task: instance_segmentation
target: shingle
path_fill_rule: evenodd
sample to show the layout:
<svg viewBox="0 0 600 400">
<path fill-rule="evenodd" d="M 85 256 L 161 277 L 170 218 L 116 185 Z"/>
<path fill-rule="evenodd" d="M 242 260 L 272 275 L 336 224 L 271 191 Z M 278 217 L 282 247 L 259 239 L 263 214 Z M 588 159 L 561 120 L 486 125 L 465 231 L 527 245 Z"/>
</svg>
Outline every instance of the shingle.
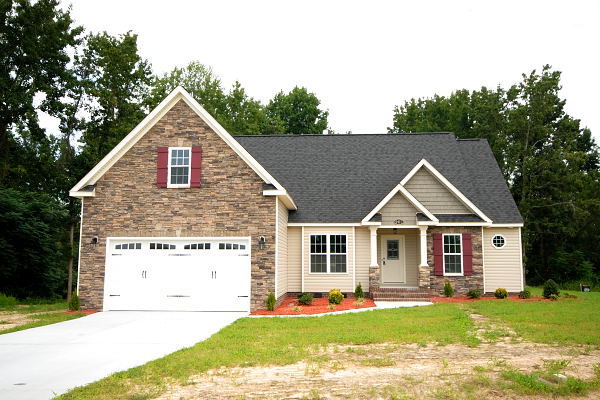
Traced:
<svg viewBox="0 0 600 400">
<path fill-rule="evenodd" d="M 450 133 L 423 133 L 419 134 L 329 135 L 281 135 L 233 136 L 243 147 L 287 189 L 298 206 L 298 210 L 290 212 L 289 222 L 318 222 L 329 223 L 360 222 L 408 173 L 423 157 L 428 161 L 492 220 L 499 223 L 523 222 L 486 141 L 459 141 Z"/>
</svg>

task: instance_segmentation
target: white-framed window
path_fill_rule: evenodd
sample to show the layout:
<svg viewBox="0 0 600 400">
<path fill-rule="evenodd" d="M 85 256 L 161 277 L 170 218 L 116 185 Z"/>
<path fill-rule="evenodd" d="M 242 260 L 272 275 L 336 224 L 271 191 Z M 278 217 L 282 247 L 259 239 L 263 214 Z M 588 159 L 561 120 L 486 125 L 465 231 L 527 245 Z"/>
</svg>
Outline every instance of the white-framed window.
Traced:
<svg viewBox="0 0 600 400">
<path fill-rule="evenodd" d="M 449 276 L 458 276 L 463 275 L 462 252 L 462 234 L 443 234 L 443 253 L 444 275 Z"/>
<path fill-rule="evenodd" d="M 175 188 L 180 187 L 190 187 L 191 163 L 191 147 L 169 147 L 168 168 L 168 174 L 167 187 Z"/>
<path fill-rule="evenodd" d="M 310 255 L 309 259 L 310 265 L 310 273 L 347 273 L 347 235 L 343 234 L 310 234 Z"/>
<path fill-rule="evenodd" d="M 492 244 L 494 248 L 500 249 L 504 247 L 506 243 L 506 240 L 504 236 L 499 234 L 497 234 L 493 236 L 492 240 Z"/>
<path fill-rule="evenodd" d="M 120 250 L 139 250 L 142 248 L 142 244 L 140 243 L 123 243 L 121 244 L 117 244 L 115 245 L 115 249 Z"/>
</svg>

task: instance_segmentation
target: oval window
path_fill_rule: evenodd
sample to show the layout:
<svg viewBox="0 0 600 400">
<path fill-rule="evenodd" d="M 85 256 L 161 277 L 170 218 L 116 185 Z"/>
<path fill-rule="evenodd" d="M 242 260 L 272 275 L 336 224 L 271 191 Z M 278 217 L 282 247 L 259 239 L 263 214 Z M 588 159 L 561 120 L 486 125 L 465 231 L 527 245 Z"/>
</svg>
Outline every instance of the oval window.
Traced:
<svg viewBox="0 0 600 400">
<path fill-rule="evenodd" d="M 494 235 L 492 239 L 492 243 L 494 247 L 499 249 L 504 247 L 506 243 L 504 236 L 500 235 Z"/>
</svg>

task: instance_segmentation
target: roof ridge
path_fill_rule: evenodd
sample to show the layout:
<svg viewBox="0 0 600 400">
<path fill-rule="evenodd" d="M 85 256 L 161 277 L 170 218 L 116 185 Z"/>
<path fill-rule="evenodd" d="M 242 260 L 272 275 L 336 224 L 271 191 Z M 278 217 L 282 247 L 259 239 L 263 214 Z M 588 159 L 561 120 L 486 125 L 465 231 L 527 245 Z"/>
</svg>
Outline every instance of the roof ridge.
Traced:
<svg viewBox="0 0 600 400">
<path fill-rule="evenodd" d="M 373 136 L 380 136 L 384 137 L 389 136 L 404 136 L 435 135 L 453 135 L 453 132 L 404 132 L 400 133 L 373 133 L 351 134 L 270 134 L 264 135 L 260 134 L 236 135 L 231 135 L 234 137 L 350 137 Z"/>
</svg>

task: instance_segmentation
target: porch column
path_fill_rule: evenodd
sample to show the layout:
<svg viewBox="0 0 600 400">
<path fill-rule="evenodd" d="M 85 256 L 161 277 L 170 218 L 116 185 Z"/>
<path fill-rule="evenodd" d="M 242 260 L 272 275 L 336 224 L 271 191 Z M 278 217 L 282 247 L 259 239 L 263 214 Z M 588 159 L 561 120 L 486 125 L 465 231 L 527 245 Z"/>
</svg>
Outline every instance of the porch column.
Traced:
<svg viewBox="0 0 600 400">
<path fill-rule="evenodd" d="M 419 227 L 420 231 L 420 265 L 418 266 L 424 267 L 428 267 L 427 256 L 427 226 L 421 226 Z"/>
<path fill-rule="evenodd" d="M 380 285 L 380 268 L 378 264 L 377 255 L 377 226 L 370 226 L 370 245 L 371 259 L 369 269 L 369 294 L 372 299 L 375 292 L 379 289 Z"/>
<path fill-rule="evenodd" d="M 378 227 L 376 226 L 371 226 L 369 227 L 370 231 L 370 249 L 371 253 L 370 262 L 370 267 L 377 267 L 379 266 L 377 260 L 377 231 Z"/>
<path fill-rule="evenodd" d="M 419 287 L 425 289 L 429 289 L 431 285 L 430 280 L 430 269 L 428 265 L 427 254 L 427 226 L 420 226 L 420 261 L 418 271 L 418 281 Z"/>
</svg>

